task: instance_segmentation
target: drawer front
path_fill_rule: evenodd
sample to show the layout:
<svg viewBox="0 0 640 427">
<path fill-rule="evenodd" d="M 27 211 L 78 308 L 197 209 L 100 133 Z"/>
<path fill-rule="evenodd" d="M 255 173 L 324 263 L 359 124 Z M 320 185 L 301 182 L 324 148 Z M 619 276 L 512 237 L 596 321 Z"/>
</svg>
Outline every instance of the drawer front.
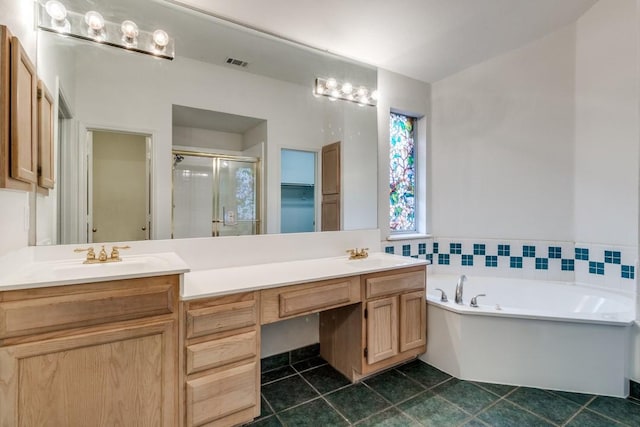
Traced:
<svg viewBox="0 0 640 427">
<path fill-rule="evenodd" d="M 0 302 L 0 338 L 5 338 L 52 331 L 79 326 L 85 326 L 171 313 L 175 311 L 176 297 L 176 289 L 171 285 L 141 287 L 89 292 L 12 301 Z"/>
<path fill-rule="evenodd" d="M 349 302 L 351 298 L 351 282 L 347 280 L 341 282 L 322 285 L 310 288 L 293 291 L 281 292 L 279 299 L 279 309 L 280 317 L 285 317 L 320 309 Z"/>
<path fill-rule="evenodd" d="M 192 310 L 187 311 L 187 338 L 191 338 L 255 325 L 257 321 L 257 314 L 255 301 L 251 300 Z"/>
<path fill-rule="evenodd" d="M 187 374 L 190 374 L 223 365 L 249 358 L 257 355 L 257 331 L 248 332 L 206 342 L 187 346 L 187 353 L 186 357 L 187 367 Z"/>
<path fill-rule="evenodd" d="M 424 290 L 426 285 L 424 270 L 419 270 L 394 274 L 368 278 L 365 280 L 366 284 L 366 298 L 373 298 L 413 290 Z"/>
<path fill-rule="evenodd" d="M 335 279 L 270 289 L 261 291 L 261 323 L 266 324 L 295 316 L 313 313 L 350 304 L 361 302 L 360 279 L 358 275 L 341 279 Z"/>
<path fill-rule="evenodd" d="M 187 381 L 186 385 L 187 399 L 187 426 L 199 426 L 240 411 L 253 407 L 258 404 L 256 389 L 259 385 L 257 383 L 257 364 L 252 362 L 196 379 Z"/>
</svg>

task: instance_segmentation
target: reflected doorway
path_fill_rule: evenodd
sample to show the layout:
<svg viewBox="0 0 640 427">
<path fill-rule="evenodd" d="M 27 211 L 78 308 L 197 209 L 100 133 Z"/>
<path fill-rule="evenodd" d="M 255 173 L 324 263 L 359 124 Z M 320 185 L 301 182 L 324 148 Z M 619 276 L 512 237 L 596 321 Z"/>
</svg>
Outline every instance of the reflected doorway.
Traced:
<svg viewBox="0 0 640 427">
<path fill-rule="evenodd" d="M 288 149 L 281 149 L 281 233 L 311 232 L 316 231 L 316 176 L 317 152 L 307 151 Z"/>
<path fill-rule="evenodd" d="M 94 130 L 87 132 L 89 152 L 88 173 L 88 242 L 105 242 L 147 240 L 150 235 L 150 193 L 149 189 L 150 181 L 150 138 L 146 135 L 113 131 Z"/>
<path fill-rule="evenodd" d="M 214 237 L 258 234 L 260 223 L 259 208 L 258 181 L 260 162 L 257 158 L 189 152 L 190 151 L 173 150 L 172 226 L 172 238 Z"/>
</svg>

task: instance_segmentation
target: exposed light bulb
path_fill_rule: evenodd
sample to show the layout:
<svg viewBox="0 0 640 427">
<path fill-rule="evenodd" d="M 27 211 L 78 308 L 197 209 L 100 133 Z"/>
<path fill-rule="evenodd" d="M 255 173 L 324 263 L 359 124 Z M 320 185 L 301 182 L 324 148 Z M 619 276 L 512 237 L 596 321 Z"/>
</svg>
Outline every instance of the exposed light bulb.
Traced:
<svg viewBox="0 0 640 427">
<path fill-rule="evenodd" d="M 105 23 L 103 16 L 98 12 L 94 11 L 90 11 L 85 14 L 85 22 L 91 30 L 95 32 L 99 32 L 104 29 Z"/>
<path fill-rule="evenodd" d="M 337 82 L 335 78 L 328 78 L 326 82 L 326 87 L 330 89 L 333 89 L 337 87 Z"/>
<path fill-rule="evenodd" d="M 318 84 L 316 85 L 315 94 L 320 95 L 322 95 L 324 93 L 324 89 L 322 85 L 320 84 Z"/>
<path fill-rule="evenodd" d="M 45 5 L 45 9 L 46 13 L 50 16 L 51 20 L 51 25 L 54 30 L 61 32 L 70 32 L 70 22 L 66 19 L 67 15 L 67 11 L 64 5 L 60 2 L 56 0 L 49 0 Z"/>
<path fill-rule="evenodd" d="M 331 97 L 336 98 L 336 99 L 340 97 L 340 93 L 337 89 L 333 89 L 331 92 Z"/>
<path fill-rule="evenodd" d="M 158 50 L 164 50 L 168 44 L 169 42 L 169 38 L 168 34 L 164 30 L 158 29 L 154 31 L 152 36 L 153 42 Z"/>
<path fill-rule="evenodd" d="M 48 0 L 45 5 L 45 9 L 48 15 L 55 21 L 62 23 L 66 19 L 67 13 L 65 6 L 59 1 L 55 0 Z"/>
<path fill-rule="evenodd" d="M 343 93 L 348 95 L 352 93 L 353 89 L 352 83 L 346 82 L 342 85 L 342 91 Z"/>
<path fill-rule="evenodd" d="M 357 92 L 358 96 L 362 97 L 364 96 L 365 98 L 368 94 L 368 91 L 366 87 L 362 86 L 360 86 Z"/>
<path fill-rule="evenodd" d="M 121 30 L 123 34 L 123 41 L 130 46 L 134 46 L 137 42 L 137 37 L 139 33 L 137 25 L 133 21 L 129 20 L 124 20 L 121 25 Z"/>
<path fill-rule="evenodd" d="M 371 94 L 371 98 L 376 101 L 378 100 L 379 94 L 378 90 L 376 89 L 377 90 L 373 90 L 373 92 Z"/>
</svg>

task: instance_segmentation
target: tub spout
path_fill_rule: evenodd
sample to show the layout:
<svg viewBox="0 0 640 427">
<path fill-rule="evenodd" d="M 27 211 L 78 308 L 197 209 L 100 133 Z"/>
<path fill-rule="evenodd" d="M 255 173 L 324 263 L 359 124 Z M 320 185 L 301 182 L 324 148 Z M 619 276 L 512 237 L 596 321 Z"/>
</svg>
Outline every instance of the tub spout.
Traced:
<svg viewBox="0 0 640 427">
<path fill-rule="evenodd" d="M 455 290 L 455 303 L 459 304 L 463 304 L 463 287 L 464 281 L 468 279 L 465 275 L 461 275 L 458 280 Z"/>
</svg>

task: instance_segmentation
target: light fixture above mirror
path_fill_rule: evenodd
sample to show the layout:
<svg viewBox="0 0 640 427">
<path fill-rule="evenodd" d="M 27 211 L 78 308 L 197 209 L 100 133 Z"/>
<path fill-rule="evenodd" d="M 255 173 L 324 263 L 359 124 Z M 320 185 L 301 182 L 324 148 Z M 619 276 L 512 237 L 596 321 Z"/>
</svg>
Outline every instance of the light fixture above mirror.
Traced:
<svg viewBox="0 0 640 427">
<path fill-rule="evenodd" d="M 140 30 L 135 22 L 127 19 L 120 23 L 106 21 L 100 13 L 94 10 L 84 12 L 80 11 L 71 11 L 59 0 L 38 1 L 37 25 L 39 29 L 62 35 L 132 51 L 170 60 L 174 59 L 174 40 L 162 28 L 151 31 Z"/>
<path fill-rule="evenodd" d="M 315 96 L 327 96 L 331 101 L 340 100 L 353 102 L 363 106 L 377 106 L 378 93 L 376 89 L 371 88 L 361 85 L 354 85 L 349 82 L 341 82 L 332 77 L 328 78 L 321 78 L 316 78 L 313 92 Z"/>
</svg>

